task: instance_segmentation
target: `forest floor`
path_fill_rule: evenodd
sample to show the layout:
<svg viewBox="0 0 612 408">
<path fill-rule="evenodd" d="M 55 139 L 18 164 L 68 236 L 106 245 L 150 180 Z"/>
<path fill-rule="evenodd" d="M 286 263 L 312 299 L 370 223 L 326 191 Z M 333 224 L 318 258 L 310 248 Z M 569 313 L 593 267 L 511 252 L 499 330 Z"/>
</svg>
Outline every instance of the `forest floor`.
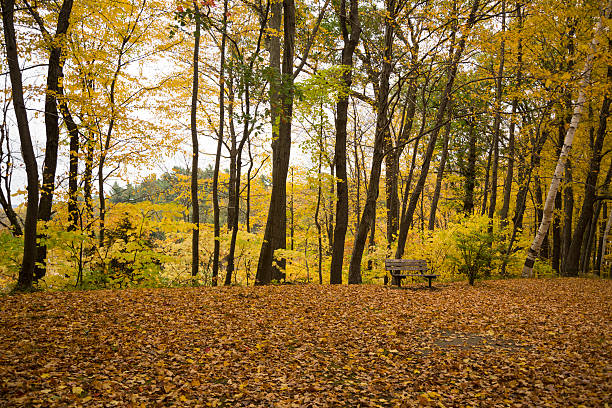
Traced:
<svg viewBox="0 0 612 408">
<path fill-rule="evenodd" d="M 433 291 L 416 284 L 404 290 L 379 286 L 344 286 L 293 285 L 256 287 L 108 290 L 72 292 L 48 292 L 0 297 L 0 406 L 418 406 L 612 406 L 612 281 L 581 279 L 485 281 L 472 288 L 463 283 L 437 284 Z"/>
</svg>

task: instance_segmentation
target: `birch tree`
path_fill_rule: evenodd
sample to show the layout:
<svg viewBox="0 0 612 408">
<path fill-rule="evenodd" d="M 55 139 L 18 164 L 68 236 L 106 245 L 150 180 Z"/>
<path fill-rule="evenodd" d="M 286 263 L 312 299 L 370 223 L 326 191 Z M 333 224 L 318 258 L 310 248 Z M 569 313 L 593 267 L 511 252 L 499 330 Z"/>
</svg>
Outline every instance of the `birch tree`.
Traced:
<svg viewBox="0 0 612 408">
<path fill-rule="evenodd" d="M 595 33 L 591 42 L 589 53 L 581 74 L 581 80 L 579 84 L 579 94 L 564 141 L 552 178 L 551 184 L 544 204 L 542 220 L 535 237 L 528 251 L 524 264 L 522 274 L 523 277 L 532 277 L 534 264 L 550 225 L 552 221 L 556 195 L 558 190 L 569 154 L 571 150 L 576 131 L 581 119 L 582 111 L 586 101 L 586 89 L 589 84 L 595 56 L 597 52 L 600 37 L 606 25 L 606 19 L 610 19 L 610 14 L 612 10 L 612 0 L 609 0 L 607 5 L 595 27 Z"/>
</svg>

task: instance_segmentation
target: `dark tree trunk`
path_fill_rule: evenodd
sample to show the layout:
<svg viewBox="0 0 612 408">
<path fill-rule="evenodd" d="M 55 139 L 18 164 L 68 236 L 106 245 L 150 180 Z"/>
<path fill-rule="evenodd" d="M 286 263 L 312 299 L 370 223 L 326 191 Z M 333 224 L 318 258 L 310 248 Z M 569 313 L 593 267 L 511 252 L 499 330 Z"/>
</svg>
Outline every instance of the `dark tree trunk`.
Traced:
<svg viewBox="0 0 612 408">
<path fill-rule="evenodd" d="M 322 227 L 319 218 L 320 211 L 321 207 L 322 191 L 322 165 L 323 139 L 322 141 L 323 133 L 323 126 L 321 121 L 319 140 L 318 168 L 317 179 L 317 200 L 314 217 L 315 223 L 317 229 L 318 243 L 318 259 L 317 268 L 319 280 L 319 284 L 323 284 L 322 265 L 323 248 L 322 247 Z"/>
<path fill-rule="evenodd" d="M 602 251 L 605 247 L 604 236 L 606 235 L 605 230 L 605 226 L 607 222 L 608 218 L 607 211 L 608 208 L 607 203 L 604 203 L 604 221 L 603 227 L 601 231 L 598 250 L 597 251 L 597 257 L 595 263 L 595 268 L 598 272 L 599 275 L 601 275 L 601 269 L 603 252 Z M 601 188 L 604 191 L 609 191 L 610 184 L 612 183 L 612 163 L 611 161 L 604 182 Z"/>
<path fill-rule="evenodd" d="M 485 177 L 483 191 L 483 198 L 481 206 L 481 215 L 487 214 L 486 212 L 488 201 L 488 194 L 490 187 L 490 174 L 492 159 L 493 145 L 491 145 L 488 153 L 487 164 L 485 173 Z"/>
<path fill-rule="evenodd" d="M 565 273 L 570 276 L 575 276 L 578 274 L 580 257 L 584 234 L 593 216 L 593 206 L 595 202 L 596 195 L 597 179 L 599 174 L 601 162 L 601 151 L 606 137 L 607 121 L 609 113 L 611 99 L 609 95 L 605 95 L 599 115 L 599 122 L 593 145 L 592 154 L 589 163 L 589 169 L 586 180 L 584 198 L 583 204 L 577 224 L 576 224 L 565 263 Z M 608 66 L 607 75 L 608 82 L 612 81 L 612 66 Z"/>
<path fill-rule="evenodd" d="M 503 88 L 503 80 L 505 53 L 505 42 L 503 38 L 505 34 L 505 0 L 502 0 L 501 4 L 502 10 L 502 28 L 501 32 L 502 38 L 499 55 L 499 66 L 496 79 L 495 96 L 495 113 L 493 135 L 493 153 L 491 173 L 491 193 L 490 202 L 488 210 L 488 217 L 491 221 L 495 215 L 497 199 L 497 192 L 499 157 L 499 150 L 501 123 Z M 489 225 L 489 231 L 491 234 L 493 227 L 492 222 Z"/>
<path fill-rule="evenodd" d="M 336 127 L 336 136 L 334 162 L 336 167 L 337 187 L 336 220 L 330 272 L 330 284 L 342 284 L 342 270 L 344 258 L 345 237 L 348 224 L 349 208 L 347 165 L 347 128 L 349 95 L 348 91 L 342 93 L 337 103 L 335 127 Z M 350 0 L 350 11 L 347 20 L 346 9 L 346 0 L 341 0 L 338 14 L 344 45 L 342 50 L 341 61 L 345 69 L 343 75 L 343 86 L 349 91 L 352 84 L 352 77 L 353 55 L 359 40 L 361 30 L 358 12 L 358 0 Z M 349 34 L 349 25 L 351 30 Z"/>
<path fill-rule="evenodd" d="M 402 257 L 406 241 L 409 226 L 412 222 L 413 216 L 425 183 L 434 151 L 440 129 L 443 124 L 453 85 L 456 75 L 458 65 L 466 45 L 466 40 L 472 27 L 475 23 L 479 6 L 479 0 L 474 0 L 466 26 L 466 30 L 463 34 L 456 50 L 450 63 L 447 82 L 443 92 L 432 132 L 426 152 L 423 158 L 423 163 L 421 169 L 421 173 L 410 199 L 406 212 L 403 216 L 400 226 L 397 250 L 395 256 L 398 259 Z"/>
<path fill-rule="evenodd" d="M 192 235 L 191 274 L 194 281 L 199 271 L 199 231 L 200 225 L 198 191 L 199 145 L 197 130 L 197 108 L 199 84 L 199 57 L 201 17 L 197 2 L 193 2 L 196 23 L 194 35 L 193 62 L 192 96 L 191 105 L 190 126 L 192 142 L 191 188 L 192 225 L 193 223 Z"/>
<path fill-rule="evenodd" d="M 250 219 L 251 192 L 251 175 L 253 167 L 253 161 L 250 137 L 247 140 L 248 145 L 249 163 L 249 167 L 247 173 L 247 191 L 246 202 L 245 217 L 246 229 L 249 234 L 251 232 Z"/>
<path fill-rule="evenodd" d="M 10 230 L 13 236 L 22 236 L 23 234 L 22 224 L 17 214 L 13 208 L 11 200 L 11 188 L 12 166 L 7 165 L 5 174 L 0 175 L 0 181 L 4 183 L 4 187 L 6 191 L 6 195 L 0 186 L 0 205 L 3 209 L 10 224 Z M 3 122 L 0 126 L 0 160 L 6 160 L 7 164 L 12 162 L 12 156 L 10 148 L 9 132 L 6 120 L 8 105 L 4 109 L 4 115 Z M 3 150 L 3 149 L 4 144 L 6 144 L 6 157 Z"/>
<path fill-rule="evenodd" d="M 597 227 L 599 217 L 601 210 L 601 201 L 598 201 L 595 206 L 591 220 L 584 235 L 582 249 L 581 247 L 580 270 L 583 273 L 587 273 L 590 269 L 590 263 L 593 246 L 593 241 L 595 241 L 597 237 Z"/>
<path fill-rule="evenodd" d="M 273 154 L 272 173 L 273 182 L 270 203 L 264 236 L 259 258 L 256 279 L 256 284 L 261 285 L 270 283 L 272 279 L 280 281 L 285 279 L 284 261 L 280 260 L 277 267 L 273 265 L 275 249 L 286 249 L 286 183 L 291 147 L 291 125 L 293 106 L 294 89 L 293 82 L 294 78 L 293 71 L 295 27 L 295 5 L 294 0 L 283 0 L 282 4 L 283 16 L 283 37 L 284 49 L 279 86 L 273 92 L 271 83 L 270 101 L 272 113 L 276 111 L 277 115 L 271 115 L 274 129 L 278 121 L 278 138 L 273 138 L 272 147 Z M 271 67 L 279 72 L 276 62 L 280 54 L 280 43 L 276 52 L 270 52 Z M 272 6 L 273 14 L 272 20 L 278 17 L 278 25 L 271 23 L 271 28 L 280 27 L 280 10 L 275 10 L 274 2 Z"/>
<path fill-rule="evenodd" d="M 235 209 L 235 213 L 232 219 L 233 225 L 231 225 L 232 232 L 228 256 L 227 271 L 224 284 L 226 285 L 231 285 L 232 276 L 235 269 L 235 253 L 238 230 L 239 219 L 238 214 L 239 214 L 240 196 L 240 183 L 242 163 L 242 152 L 244 143 L 248 137 L 248 119 L 245 119 L 243 138 L 237 150 L 236 157 L 236 173 L 234 189 L 236 193 L 233 197 L 234 200 L 232 204 Z M 246 117 L 248 118 L 248 113 Z"/>
<path fill-rule="evenodd" d="M 399 227 L 400 213 L 400 204 L 398 191 L 400 172 L 400 158 L 405 146 L 409 139 L 413 124 L 416 110 L 416 91 L 417 93 L 416 81 L 412 81 L 409 86 L 406 99 L 402 121 L 403 121 L 400 133 L 395 147 L 390 145 L 385 159 L 386 171 L 386 192 L 387 198 L 386 202 L 387 210 L 387 240 L 388 246 L 395 241 Z M 418 49 L 413 53 L 412 62 L 413 66 L 417 64 L 418 58 Z"/>
<path fill-rule="evenodd" d="M 237 172 L 237 146 L 238 144 L 234 121 L 234 102 L 235 98 L 234 87 L 234 75 L 231 62 L 228 66 L 228 79 L 227 83 L 228 101 L 228 112 L 229 136 L 229 151 L 230 161 L 228 187 L 227 224 L 227 229 L 232 230 L 234 223 L 234 217 L 238 217 L 238 212 L 234 205 L 236 196 L 240 194 L 239 191 L 235 191 Z"/>
<path fill-rule="evenodd" d="M 40 198 L 38 212 L 38 221 L 47 222 L 51 219 L 51 215 L 56 172 L 59 140 L 59 118 L 57 106 L 57 96 L 60 92 L 59 87 L 59 80 L 62 76 L 63 64 L 62 54 L 65 35 L 68 29 L 73 0 L 64 0 L 58 18 L 55 36 L 50 37 L 41 20 L 38 22 L 43 33 L 49 40 L 54 41 L 50 45 L 50 51 L 48 63 L 47 86 L 45 98 L 45 124 L 46 136 L 45 155 L 42 174 L 42 183 L 40 191 Z M 34 280 L 36 281 L 44 277 L 46 272 L 46 261 L 47 245 L 39 243 L 37 251 L 37 261 L 34 271 Z M 36 19 L 40 19 L 36 11 L 30 8 L 30 10 Z M 38 238 L 45 238 L 41 233 Z"/>
<path fill-rule="evenodd" d="M 14 0 L 1 0 L 5 49 L 11 82 L 11 92 L 21 145 L 22 155 L 26 169 L 27 181 L 27 204 L 24 228 L 24 248 L 22 265 L 19 272 L 18 281 L 15 289 L 21 291 L 29 290 L 32 286 L 36 256 L 36 237 L 39 193 L 38 184 L 38 171 L 29 126 L 27 112 L 24 101 L 22 78 L 18 56 L 14 25 Z"/>
<path fill-rule="evenodd" d="M 231 87 L 230 119 L 232 139 L 232 152 L 236 157 L 235 173 L 233 184 L 230 181 L 230 190 L 234 189 L 233 201 L 230 201 L 228 205 L 234 208 L 234 212 L 231 226 L 232 232 L 228 257 L 227 271 L 225 281 L 225 285 L 230 285 L 235 269 L 235 253 L 239 221 L 241 172 L 242 168 L 242 153 L 246 142 L 248 142 L 249 155 L 250 159 L 248 179 L 247 182 L 250 183 L 250 172 L 253 164 L 250 147 L 250 135 L 253 128 L 250 124 L 251 118 L 250 92 L 251 80 L 249 76 L 243 77 L 243 94 L 244 98 L 243 121 L 243 128 L 242 139 L 236 148 L 236 134 L 233 128 L 233 112 L 234 98 L 233 85 Z M 265 18 L 260 27 L 257 47 L 251 60 L 249 69 L 252 70 L 257 55 L 260 49 L 262 38 L 266 23 Z M 250 194 L 250 184 L 247 190 L 247 195 Z M 233 70 L 230 83 L 233 84 Z M 247 217 L 250 210 L 250 208 L 247 208 Z M 227 7 L 227 0 L 223 5 Z M 247 205 L 249 205 L 249 200 L 247 196 Z"/>
<path fill-rule="evenodd" d="M 543 217 L 543 211 L 544 203 L 543 192 L 539 175 L 536 174 L 534 177 L 534 191 L 536 203 L 536 221 L 535 225 L 539 225 L 542 221 Z M 544 238 L 541 248 L 540 256 L 544 259 L 549 259 L 549 244 L 548 231 Z M 538 168 L 540 164 L 538 159 Z"/>
<path fill-rule="evenodd" d="M 572 181 L 572 165 L 568 158 L 565 171 L 565 185 L 563 189 L 564 197 L 564 218 L 562 234 L 562 261 L 560 266 L 562 274 L 566 276 L 565 267 L 565 262 L 570 247 L 572 235 L 574 204 L 574 199 Z"/>
<path fill-rule="evenodd" d="M 79 150 L 80 144 L 78 128 L 68 108 L 66 100 L 63 96 L 63 88 L 60 88 L 60 94 L 61 98 L 59 102 L 59 108 L 67 128 L 69 136 L 69 163 L 68 186 L 68 231 L 73 231 L 77 230 L 79 220 L 78 197 L 78 180 Z"/>
<path fill-rule="evenodd" d="M 452 116 L 449 109 L 448 121 L 445 127 L 443 142 L 443 148 L 437 173 L 436 178 L 435 190 L 433 195 L 428 225 L 428 229 L 433 231 L 435 227 L 436 215 L 439 198 L 441 193 L 441 189 L 448 153 L 448 147 L 451 128 L 451 124 Z"/>
<path fill-rule="evenodd" d="M 600 232 L 598 243 L 596 246 L 596 258 L 594 262 L 594 268 L 598 276 L 602 276 L 602 270 L 601 270 L 604 252 L 605 250 L 607 238 L 606 233 L 606 227 L 609 221 L 608 207 L 607 203 L 603 203 L 603 221 Z"/>
<path fill-rule="evenodd" d="M 358 133 L 357 114 L 356 110 L 355 103 L 353 103 L 354 113 L 354 121 L 353 144 L 354 149 L 355 171 L 355 192 L 356 196 L 355 209 L 355 231 L 357 230 L 359 225 L 361 212 L 361 179 L 359 155 L 358 146 Z"/>
<path fill-rule="evenodd" d="M 470 124 L 468 152 L 468 157 L 466 169 L 464 171 L 464 178 L 465 176 L 464 187 L 463 212 L 467 214 L 472 214 L 474 210 L 474 193 L 476 182 L 476 163 L 477 157 L 476 144 L 477 140 L 476 129 L 476 123 L 475 119 L 471 119 Z"/>
<path fill-rule="evenodd" d="M 86 149 L 85 156 L 85 166 L 83 174 L 83 192 L 85 208 L 85 212 L 89 221 L 93 216 L 93 208 L 92 187 L 93 171 L 94 149 L 94 140 L 92 132 L 88 130 L 86 133 L 86 138 L 85 145 Z"/>
<path fill-rule="evenodd" d="M 505 251 L 506 257 L 502 263 L 501 270 L 501 274 L 505 276 L 508 258 L 513 252 L 513 248 L 517 235 L 523 227 L 523 220 L 532 173 L 539 165 L 541 151 L 548 137 L 548 132 L 541 132 L 541 125 L 544 119 L 547 115 L 548 108 L 545 108 L 536 130 L 535 138 L 532 141 L 532 145 L 529 164 L 524 160 L 520 161 L 519 168 L 519 190 L 517 191 L 515 207 L 513 219 L 513 228 Z"/>
<path fill-rule="evenodd" d="M 218 282 L 220 250 L 220 214 L 218 190 L 221 153 L 224 135 L 225 109 L 225 104 L 224 100 L 225 96 L 225 64 L 227 16 L 227 0 L 224 0 L 224 7 L 221 50 L 219 85 L 219 127 L 213 179 L 212 191 L 213 207 L 213 217 L 214 241 L 213 254 L 212 277 L 212 286 L 217 286 Z"/>
<path fill-rule="evenodd" d="M 389 120 L 388 115 L 389 80 L 392 69 L 393 44 L 395 17 L 395 0 L 386 0 L 386 8 L 388 15 L 385 21 L 384 48 L 383 59 L 377 105 L 377 122 L 376 126 L 373 157 L 365 204 L 360 223 L 355 235 L 355 240 L 350 262 L 348 284 L 358 284 L 362 282 L 361 271 L 361 263 L 367 235 L 376 212 L 376 202 L 378 197 L 381 167 L 384 156 L 384 138 L 388 133 Z"/>
<path fill-rule="evenodd" d="M 563 198 L 560 190 L 555 197 L 555 213 L 553 221 L 552 230 L 553 243 L 551 265 L 554 271 L 558 274 L 560 273 L 560 267 L 562 247 L 562 242 L 561 219 L 560 215 L 562 211 L 563 203 Z M 558 158 L 561 151 L 564 139 L 563 124 L 561 123 L 559 127 L 559 137 L 556 154 Z"/>
<path fill-rule="evenodd" d="M 518 107 L 518 97 L 514 97 L 512 101 L 512 108 L 509 128 L 508 153 L 508 157 L 506 173 L 504 184 L 503 199 L 502 207 L 500 211 L 501 225 L 506 226 L 508 222 L 507 220 L 509 212 L 512 189 L 512 185 L 514 169 L 515 153 L 515 131 L 516 125 L 515 120 Z M 522 47 L 522 37 L 519 36 L 517 50 L 517 60 L 516 87 L 519 88 L 522 82 L 522 58 L 523 54 Z M 522 29 L 522 21 L 521 4 L 519 0 L 516 6 L 516 10 L 518 21 L 518 26 L 519 34 Z"/>
</svg>

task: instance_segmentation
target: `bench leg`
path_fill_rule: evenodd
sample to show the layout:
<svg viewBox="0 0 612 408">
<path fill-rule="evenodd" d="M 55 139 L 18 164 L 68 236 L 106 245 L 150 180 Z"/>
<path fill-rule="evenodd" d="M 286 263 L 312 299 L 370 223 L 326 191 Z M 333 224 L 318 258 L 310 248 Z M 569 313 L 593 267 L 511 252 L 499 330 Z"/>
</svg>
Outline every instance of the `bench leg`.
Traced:
<svg viewBox="0 0 612 408">
<path fill-rule="evenodd" d="M 431 285 L 432 279 L 430 276 L 428 279 L 428 287 L 430 288 L 432 287 Z"/>
</svg>

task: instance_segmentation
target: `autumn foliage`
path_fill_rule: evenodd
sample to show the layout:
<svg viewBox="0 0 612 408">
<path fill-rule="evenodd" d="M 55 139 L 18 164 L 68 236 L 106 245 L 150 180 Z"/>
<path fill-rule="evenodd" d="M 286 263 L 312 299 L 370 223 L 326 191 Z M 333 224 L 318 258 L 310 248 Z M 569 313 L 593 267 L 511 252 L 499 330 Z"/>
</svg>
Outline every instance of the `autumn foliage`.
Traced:
<svg viewBox="0 0 612 408">
<path fill-rule="evenodd" d="M 463 284 L 437 285 L 435 291 L 416 286 L 401 290 L 369 285 L 353 286 L 294 285 L 259 287 L 156 289 L 39 293 L 0 298 L 0 406 L 469 406 L 606 406 L 612 394 L 610 375 L 612 288 L 609 282 L 577 279 L 489 281 L 473 287 Z"/>
</svg>

